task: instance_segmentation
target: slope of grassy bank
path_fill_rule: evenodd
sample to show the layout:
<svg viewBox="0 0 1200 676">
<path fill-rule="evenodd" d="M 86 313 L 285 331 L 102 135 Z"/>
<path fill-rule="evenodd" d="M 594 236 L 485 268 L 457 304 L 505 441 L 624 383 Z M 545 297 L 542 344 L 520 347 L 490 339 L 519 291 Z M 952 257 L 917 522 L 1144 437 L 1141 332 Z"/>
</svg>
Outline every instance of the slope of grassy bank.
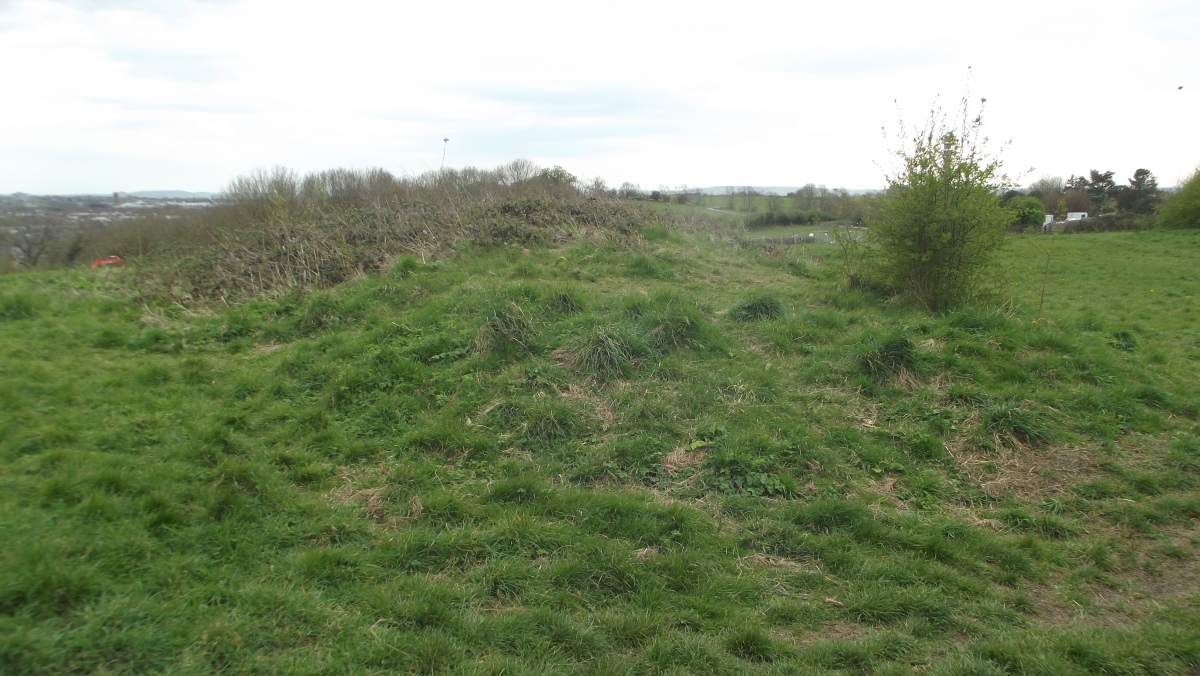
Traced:
<svg viewBox="0 0 1200 676">
<path fill-rule="evenodd" d="M 839 286 L 833 265 L 821 257 L 742 250 L 652 228 L 636 244 L 461 248 L 434 264 L 401 258 L 388 272 L 310 294 L 205 310 L 133 305 L 123 278 L 69 271 L 0 278 L 0 661 L 6 673 L 114 672 L 795 673 L 1190 673 L 1200 667 L 1197 562 L 1200 348 L 1195 311 L 1200 279 L 1186 264 L 1200 249 L 1194 233 L 1124 233 L 1016 240 L 1010 254 L 1017 310 L 1006 313 L 967 311 L 935 318 Z"/>
</svg>

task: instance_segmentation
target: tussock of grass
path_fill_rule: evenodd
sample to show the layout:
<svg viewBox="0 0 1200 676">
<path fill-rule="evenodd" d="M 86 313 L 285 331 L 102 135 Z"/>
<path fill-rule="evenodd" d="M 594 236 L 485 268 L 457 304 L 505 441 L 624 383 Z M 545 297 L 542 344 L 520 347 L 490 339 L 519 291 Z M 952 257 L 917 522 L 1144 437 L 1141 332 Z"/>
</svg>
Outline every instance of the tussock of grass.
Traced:
<svg viewBox="0 0 1200 676">
<path fill-rule="evenodd" d="M 477 353 L 506 357 L 518 356 L 533 351 L 535 334 L 531 320 L 524 310 L 514 304 L 493 312 L 480 327 L 475 337 L 474 346 Z"/>
<path fill-rule="evenodd" d="M 637 320 L 640 326 L 644 327 L 647 342 L 652 349 L 664 353 L 679 349 L 695 348 L 719 351 L 726 345 L 725 341 L 716 328 L 712 326 L 705 314 L 694 302 L 675 293 L 660 292 L 647 299 L 637 299 L 627 304 L 625 310 L 627 316 Z"/>
<path fill-rule="evenodd" d="M 37 313 L 35 298 L 26 293 L 18 292 L 0 296 L 0 321 L 14 321 L 36 317 Z"/>
<path fill-rule="evenodd" d="M 655 259 L 643 254 L 636 254 L 629 261 L 627 268 L 629 276 L 639 278 L 659 280 L 668 280 L 674 278 L 674 273 L 665 261 Z"/>
<path fill-rule="evenodd" d="M 1021 403 L 1008 401 L 1000 403 L 988 409 L 984 415 L 984 429 L 988 434 L 1032 446 L 1042 445 L 1053 440 L 1053 429 L 1046 419 L 1048 413 L 1031 410 Z"/>
<path fill-rule="evenodd" d="M 1109 344 L 1119 350 L 1126 352 L 1131 352 L 1137 349 L 1138 342 L 1134 335 L 1130 332 L 1126 330 L 1120 330 L 1113 333 L 1108 336 Z"/>
<path fill-rule="evenodd" d="M 564 315 L 576 314 L 582 312 L 584 307 L 582 302 L 576 293 L 570 289 L 560 289 L 553 292 L 546 302 L 546 309 L 551 312 Z"/>
<path fill-rule="evenodd" d="M 858 358 L 858 365 L 862 372 L 871 377 L 880 381 L 916 371 L 918 363 L 918 354 L 916 346 L 907 336 L 895 336 L 884 340 L 869 349 Z"/>
<path fill-rule="evenodd" d="M 728 316 L 735 321 L 745 322 L 777 318 L 784 315 L 785 311 L 784 305 L 777 297 L 770 295 L 759 295 L 744 301 L 731 308 Z"/>
<path fill-rule="evenodd" d="M 632 370 L 637 353 L 634 343 L 618 326 L 610 325 L 597 328 L 586 340 L 569 352 L 569 362 L 575 370 L 600 382 L 627 376 Z"/>
<path fill-rule="evenodd" d="M 420 265 L 414 256 L 408 255 L 400 257 L 394 262 L 389 270 L 389 274 L 394 278 L 403 279 L 407 278 L 416 272 Z"/>
<path fill-rule="evenodd" d="M 772 662 L 781 648 L 759 627 L 744 627 L 734 631 L 725 641 L 726 649 L 738 658 L 753 662 Z"/>
</svg>

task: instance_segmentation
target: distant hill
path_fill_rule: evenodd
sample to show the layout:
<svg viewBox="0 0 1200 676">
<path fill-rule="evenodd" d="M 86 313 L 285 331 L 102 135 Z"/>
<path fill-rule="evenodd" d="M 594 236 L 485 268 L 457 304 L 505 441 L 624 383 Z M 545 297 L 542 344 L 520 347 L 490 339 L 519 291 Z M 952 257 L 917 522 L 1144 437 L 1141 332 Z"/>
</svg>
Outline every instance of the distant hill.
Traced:
<svg viewBox="0 0 1200 676">
<path fill-rule="evenodd" d="M 155 191 L 141 191 L 126 193 L 130 196 L 157 199 L 205 199 L 217 196 L 219 193 L 207 192 L 193 192 L 177 190 L 157 190 Z"/>
<path fill-rule="evenodd" d="M 786 195 L 799 189 L 799 186 L 748 186 L 750 189 L 763 194 L 769 194 Z M 698 189 L 701 193 L 711 195 L 721 195 L 728 194 L 728 190 L 732 187 L 734 191 L 744 190 L 747 186 L 717 186 Z M 851 195 L 867 194 L 880 191 L 877 189 L 847 189 Z"/>
</svg>

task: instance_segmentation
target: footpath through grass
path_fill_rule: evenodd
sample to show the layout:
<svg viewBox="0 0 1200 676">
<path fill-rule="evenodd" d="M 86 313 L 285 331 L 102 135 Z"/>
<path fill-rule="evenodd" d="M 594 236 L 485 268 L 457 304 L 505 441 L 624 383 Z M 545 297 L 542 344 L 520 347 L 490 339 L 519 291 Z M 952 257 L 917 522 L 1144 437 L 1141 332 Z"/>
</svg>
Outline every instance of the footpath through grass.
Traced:
<svg viewBox="0 0 1200 676">
<path fill-rule="evenodd" d="M 1184 674 L 1200 669 L 1200 599 L 1197 595 L 1200 357 L 1196 304 L 1200 239 L 1193 233 L 1126 233 L 1015 240 L 1011 255 L 1017 310 L 1004 314 L 970 311 L 934 318 L 840 286 L 832 265 L 796 246 L 781 256 L 650 230 L 635 247 L 468 248 L 433 264 L 403 258 L 388 273 L 312 294 L 210 311 L 135 307 L 120 278 L 72 271 L 0 277 L 0 673 L 86 672 L 491 673 L 685 673 Z M 1049 274 L 1040 248 L 1053 241 Z"/>
</svg>

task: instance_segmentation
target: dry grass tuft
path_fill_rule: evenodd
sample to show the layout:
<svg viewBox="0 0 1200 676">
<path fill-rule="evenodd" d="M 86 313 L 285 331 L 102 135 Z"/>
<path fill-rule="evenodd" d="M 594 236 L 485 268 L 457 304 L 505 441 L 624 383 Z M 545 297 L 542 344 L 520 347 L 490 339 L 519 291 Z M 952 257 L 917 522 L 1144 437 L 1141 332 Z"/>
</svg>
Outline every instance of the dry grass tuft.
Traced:
<svg viewBox="0 0 1200 676">
<path fill-rule="evenodd" d="M 345 505 L 358 504 L 363 505 L 365 514 L 372 520 L 378 523 L 383 522 L 386 514 L 386 504 L 383 495 L 387 487 L 378 487 L 366 489 L 356 489 L 348 486 L 333 493 L 334 498 Z"/>
<path fill-rule="evenodd" d="M 647 547 L 634 551 L 632 557 L 633 555 L 634 560 L 641 561 L 646 561 L 651 559 L 658 555 L 658 550 L 653 547 Z"/>
<path fill-rule="evenodd" d="M 699 448 L 690 450 L 682 448 L 677 448 L 662 458 L 661 465 L 665 471 L 672 473 L 687 469 L 693 469 L 702 465 L 707 458 L 709 454 L 705 449 Z"/>
</svg>

